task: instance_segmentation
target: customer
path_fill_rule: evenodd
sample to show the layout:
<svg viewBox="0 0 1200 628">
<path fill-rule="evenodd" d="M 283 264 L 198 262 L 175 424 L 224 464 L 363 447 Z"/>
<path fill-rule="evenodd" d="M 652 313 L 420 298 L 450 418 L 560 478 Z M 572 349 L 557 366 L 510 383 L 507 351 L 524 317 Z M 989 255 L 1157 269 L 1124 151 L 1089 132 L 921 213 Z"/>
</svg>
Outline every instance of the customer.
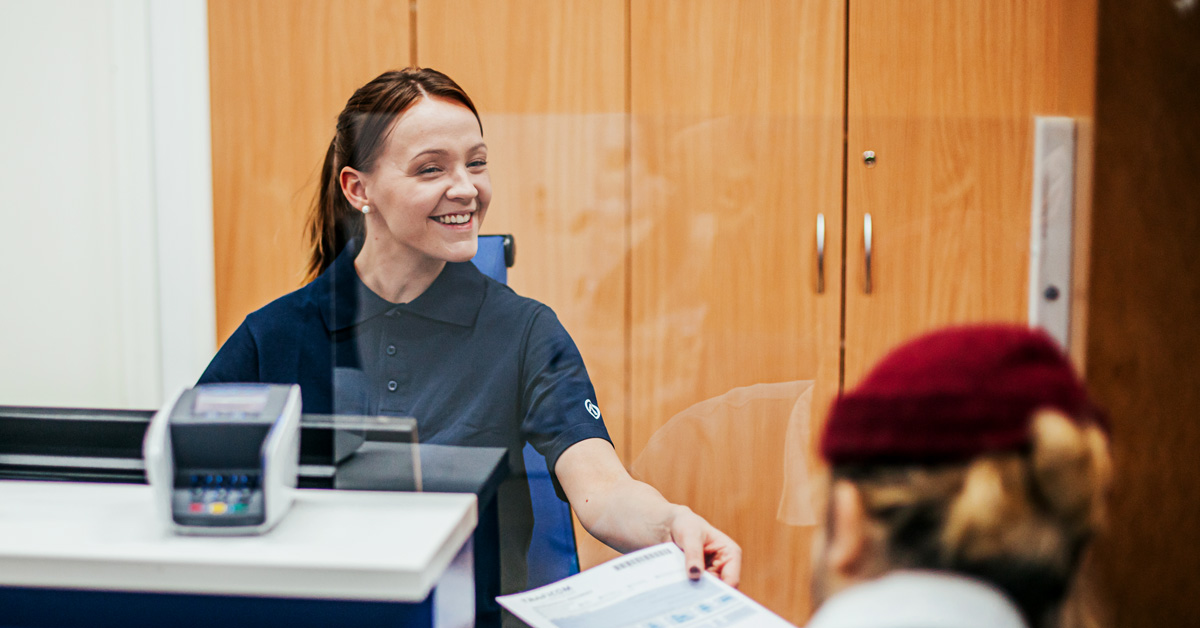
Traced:
<svg viewBox="0 0 1200 628">
<path fill-rule="evenodd" d="M 1065 356 L 1046 334 L 1020 327 L 976 326 L 950 329 L 926 335 L 893 351 L 856 387 L 833 404 L 821 441 L 821 452 L 831 467 L 824 529 L 815 542 L 814 598 L 821 606 L 808 627 L 1037 628 L 1055 626 L 1082 554 L 1103 520 L 1111 467 L 1105 429 Z"/>
</svg>

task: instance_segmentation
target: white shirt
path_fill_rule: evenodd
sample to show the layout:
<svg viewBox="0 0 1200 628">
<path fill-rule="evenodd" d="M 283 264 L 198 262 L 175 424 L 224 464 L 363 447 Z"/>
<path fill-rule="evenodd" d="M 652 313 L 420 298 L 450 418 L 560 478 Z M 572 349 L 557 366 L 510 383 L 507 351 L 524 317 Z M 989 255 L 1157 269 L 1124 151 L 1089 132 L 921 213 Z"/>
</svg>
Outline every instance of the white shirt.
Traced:
<svg viewBox="0 0 1200 628">
<path fill-rule="evenodd" d="M 999 590 L 980 581 L 944 572 L 926 571 L 895 571 L 873 580 L 850 587 L 835 595 L 819 608 L 806 628 L 1027 628 L 1016 606 Z"/>
</svg>

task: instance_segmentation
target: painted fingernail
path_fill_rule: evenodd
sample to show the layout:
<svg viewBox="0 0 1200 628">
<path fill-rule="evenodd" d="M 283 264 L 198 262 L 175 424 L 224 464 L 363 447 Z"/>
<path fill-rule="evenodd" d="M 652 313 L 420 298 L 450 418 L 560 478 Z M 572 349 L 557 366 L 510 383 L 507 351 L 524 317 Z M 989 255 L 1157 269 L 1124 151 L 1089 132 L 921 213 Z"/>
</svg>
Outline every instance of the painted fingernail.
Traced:
<svg viewBox="0 0 1200 628">
<path fill-rule="evenodd" d="M 690 568 L 689 573 L 692 578 L 697 578 L 701 575 L 701 570 L 697 567 L 694 566 Z"/>
</svg>

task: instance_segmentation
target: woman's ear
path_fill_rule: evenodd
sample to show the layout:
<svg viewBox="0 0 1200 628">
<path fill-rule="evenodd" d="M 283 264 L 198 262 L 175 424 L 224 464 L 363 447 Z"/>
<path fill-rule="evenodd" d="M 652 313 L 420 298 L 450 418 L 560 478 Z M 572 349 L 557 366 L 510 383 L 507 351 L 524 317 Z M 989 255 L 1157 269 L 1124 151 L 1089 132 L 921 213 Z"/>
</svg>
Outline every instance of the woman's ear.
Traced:
<svg viewBox="0 0 1200 628">
<path fill-rule="evenodd" d="M 346 165 L 339 174 L 339 183 L 344 195 L 351 205 L 357 209 L 361 210 L 361 208 L 369 203 L 364 176 L 362 173 Z"/>
<path fill-rule="evenodd" d="M 831 509 L 830 528 L 827 532 L 827 567 L 841 578 L 854 579 L 860 578 L 866 565 L 867 523 L 861 496 L 857 487 L 851 482 L 844 480 L 837 480 L 834 484 L 828 507 Z"/>
</svg>

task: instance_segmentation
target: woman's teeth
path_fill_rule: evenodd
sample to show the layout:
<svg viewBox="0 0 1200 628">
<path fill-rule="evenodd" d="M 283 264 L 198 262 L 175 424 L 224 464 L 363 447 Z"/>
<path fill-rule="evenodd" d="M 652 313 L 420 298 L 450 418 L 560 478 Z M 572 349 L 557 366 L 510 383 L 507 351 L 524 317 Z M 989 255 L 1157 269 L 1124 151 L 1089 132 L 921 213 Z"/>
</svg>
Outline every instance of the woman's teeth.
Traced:
<svg viewBox="0 0 1200 628">
<path fill-rule="evenodd" d="M 434 217 L 435 220 L 444 224 L 464 224 L 470 221 L 472 214 L 466 213 L 468 214 L 453 214 Z"/>
</svg>

